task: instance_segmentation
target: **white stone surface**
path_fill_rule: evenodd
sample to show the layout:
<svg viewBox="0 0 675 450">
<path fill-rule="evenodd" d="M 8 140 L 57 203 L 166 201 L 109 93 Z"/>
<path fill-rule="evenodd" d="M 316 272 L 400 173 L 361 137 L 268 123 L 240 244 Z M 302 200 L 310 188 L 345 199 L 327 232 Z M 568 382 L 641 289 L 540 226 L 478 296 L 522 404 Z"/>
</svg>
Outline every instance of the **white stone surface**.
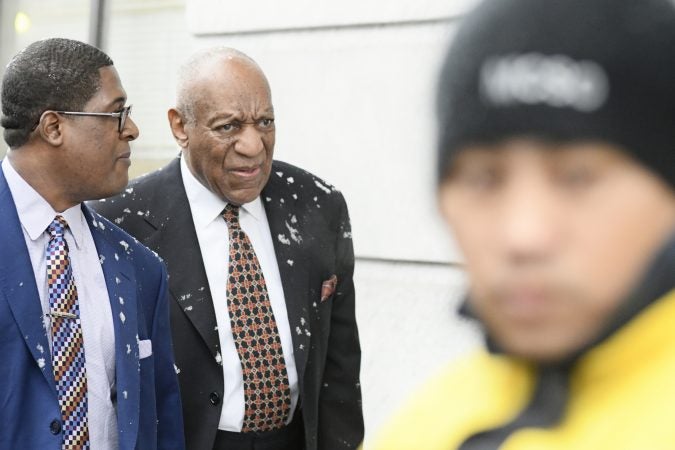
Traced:
<svg viewBox="0 0 675 450">
<path fill-rule="evenodd" d="M 196 35 L 253 32 L 267 32 L 271 30 L 363 25 L 368 24 L 389 24 L 393 23 L 431 20 L 451 17 L 464 12 L 477 1 L 474 0 L 402 0 L 385 2 L 378 0 L 343 0 L 339 1 L 323 0 L 258 0 L 254 2 L 240 2 L 235 5 L 231 2 L 220 0 L 186 0 L 186 9 L 189 31 Z"/>
<path fill-rule="evenodd" d="M 456 311 L 463 298 L 466 284 L 464 272 L 455 266 L 356 260 L 355 278 L 357 318 L 362 348 L 362 366 L 361 377 L 366 434 L 366 439 L 373 436 L 388 417 L 410 396 L 412 391 L 444 365 L 480 345 L 479 329 L 472 323 L 458 316 Z"/>
</svg>

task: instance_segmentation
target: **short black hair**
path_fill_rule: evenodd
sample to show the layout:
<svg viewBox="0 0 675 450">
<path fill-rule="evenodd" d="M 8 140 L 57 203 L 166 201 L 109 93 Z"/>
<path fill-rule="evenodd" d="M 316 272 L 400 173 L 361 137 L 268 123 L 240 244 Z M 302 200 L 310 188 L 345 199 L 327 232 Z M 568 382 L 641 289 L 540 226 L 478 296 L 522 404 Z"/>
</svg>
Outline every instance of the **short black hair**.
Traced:
<svg viewBox="0 0 675 450">
<path fill-rule="evenodd" d="M 80 111 L 100 88 L 100 68 L 113 65 L 112 59 L 98 48 L 79 41 L 60 38 L 51 38 L 32 43 L 13 58 L 7 66 L 2 82 L 2 114 L 1 123 L 4 130 L 4 139 L 11 149 L 19 147 L 26 143 L 30 134 L 39 120 L 42 113 L 47 110 L 57 110 Z"/>
</svg>

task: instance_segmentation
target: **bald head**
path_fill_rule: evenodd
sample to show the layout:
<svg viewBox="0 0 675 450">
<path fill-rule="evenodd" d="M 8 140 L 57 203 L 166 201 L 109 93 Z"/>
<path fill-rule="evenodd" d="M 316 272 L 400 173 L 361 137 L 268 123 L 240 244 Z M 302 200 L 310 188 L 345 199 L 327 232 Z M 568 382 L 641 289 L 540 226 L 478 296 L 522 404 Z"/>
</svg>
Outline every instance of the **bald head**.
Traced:
<svg viewBox="0 0 675 450">
<path fill-rule="evenodd" d="M 217 78 L 232 76 L 237 70 L 243 68 L 247 73 L 260 77 L 269 90 L 267 79 L 261 69 L 255 61 L 243 52 L 230 47 L 214 47 L 199 51 L 186 60 L 179 70 L 176 94 L 176 108 L 183 116 L 186 122 L 193 122 L 195 118 L 195 105 L 203 98 L 206 93 L 202 87 Z"/>
</svg>

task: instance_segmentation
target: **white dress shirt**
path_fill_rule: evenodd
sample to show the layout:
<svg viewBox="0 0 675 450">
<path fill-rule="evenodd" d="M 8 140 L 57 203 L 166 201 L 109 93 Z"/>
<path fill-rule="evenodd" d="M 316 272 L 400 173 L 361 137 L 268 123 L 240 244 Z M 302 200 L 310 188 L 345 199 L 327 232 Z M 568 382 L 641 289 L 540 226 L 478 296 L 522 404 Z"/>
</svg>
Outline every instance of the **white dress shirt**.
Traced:
<svg viewBox="0 0 675 450">
<path fill-rule="evenodd" d="M 243 424 L 245 404 L 241 364 L 232 333 L 227 304 L 227 282 L 229 263 L 229 237 L 227 225 L 221 214 L 227 203 L 203 186 L 194 176 L 181 157 L 181 170 L 183 182 L 189 203 L 214 306 L 219 335 L 224 381 L 223 406 L 218 429 L 229 431 L 240 432 Z M 298 381 L 291 332 L 280 275 L 270 230 L 265 211 L 259 197 L 240 208 L 240 226 L 247 234 L 258 258 L 265 280 L 271 305 L 279 332 L 289 380 L 291 395 L 291 408 L 286 424 L 290 423 L 298 400 Z"/>
<path fill-rule="evenodd" d="M 63 216 L 69 226 L 64 236 L 68 246 L 74 281 L 77 289 L 84 345 L 87 382 L 88 424 L 91 448 L 95 450 L 118 449 L 118 432 L 116 412 L 110 396 L 115 391 L 115 351 L 112 315 L 107 288 L 93 237 L 79 204 L 59 213 L 16 172 L 6 157 L 1 164 L 15 204 L 30 257 L 42 308 L 46 333 L 50 348 L 43 351 L 51 351 L 51 329 L 47 314 L 49 310 L 48 284 L 46 270 L 46 251 L 49 240 L 47 229 L 57 214 Z"/>
</svg>

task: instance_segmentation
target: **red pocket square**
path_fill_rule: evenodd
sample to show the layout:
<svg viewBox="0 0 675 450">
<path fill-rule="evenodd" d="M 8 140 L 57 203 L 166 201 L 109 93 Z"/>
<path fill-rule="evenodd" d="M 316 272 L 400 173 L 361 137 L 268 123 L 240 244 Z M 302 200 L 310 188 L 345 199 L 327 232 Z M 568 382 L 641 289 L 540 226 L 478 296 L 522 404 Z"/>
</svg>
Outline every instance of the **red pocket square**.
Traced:
<svg viewBox="0 0 675 450">
<path fill-rule="evenodd" d="M 330 278 L 322 283 L 321 294 L 321 302 L 328 300 L 334 293 L 336 288 L 337 282 L 337 276 L 333 274 Z"/>
</svg>

